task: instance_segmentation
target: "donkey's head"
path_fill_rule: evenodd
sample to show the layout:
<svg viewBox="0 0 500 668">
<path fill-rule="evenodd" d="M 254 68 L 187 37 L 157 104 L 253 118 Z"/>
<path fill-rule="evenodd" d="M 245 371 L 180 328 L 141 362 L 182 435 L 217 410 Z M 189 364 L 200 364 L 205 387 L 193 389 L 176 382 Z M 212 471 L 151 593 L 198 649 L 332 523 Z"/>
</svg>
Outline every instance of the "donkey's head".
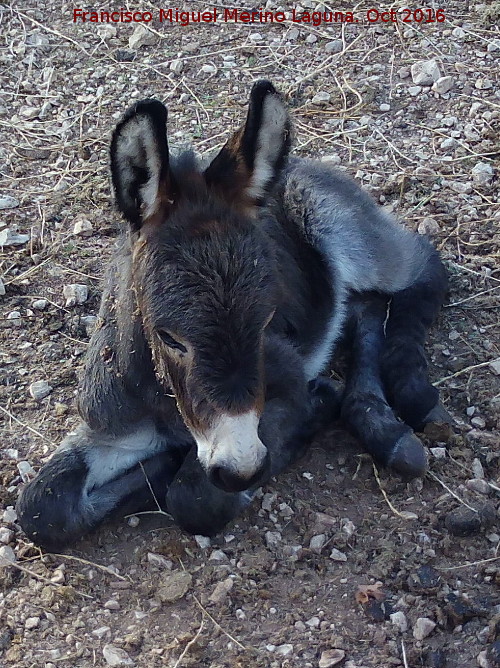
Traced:
<svg viewBox="0 0 500 668">
<path fill-rule="evenodd" d="M 118 206 L 131 225 L 133 280 L 145 335 L 151 348 L 156 372 L 165 387 L 175 394 L 179 411 L 197 443 L 198 457 L 213 483 L 229 492 L 247 489 L 259 479 L 268 463 L 267 449 L 258 437 L 258 425 L 264 402 L 263 333 L 276 308 L 278 291 L 273 250 L 259 226 L 258 213 L 276 181 L 287 156 L 290 142 L 290 121 L 284 102 L 269 82 L 261 81 L 253 86 L 245 125 L 234 134 L 207 168 L 202 171 L 191 153 L 170 162 L 166 131 L 167 109 L 155 99 L 139 102 L 130 109 L 115 130 L 111 147 L 112 175 Z"/>
</svg>

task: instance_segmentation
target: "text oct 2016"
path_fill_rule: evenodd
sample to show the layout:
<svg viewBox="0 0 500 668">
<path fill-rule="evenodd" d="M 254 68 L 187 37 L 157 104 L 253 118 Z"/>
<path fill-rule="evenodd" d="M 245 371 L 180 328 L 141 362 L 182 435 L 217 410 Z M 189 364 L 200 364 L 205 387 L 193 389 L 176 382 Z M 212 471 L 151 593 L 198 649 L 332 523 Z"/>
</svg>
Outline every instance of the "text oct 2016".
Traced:
<svg viewBox="0 0 500 668">
<path fill-rule="evenodd" d="M 197 23 L 286 24 L 284 23 L 307 24 L 316 27 L 326 24 L 337 23 L 441 23 L 446 20 L 444 8 L 435 9 L 427 7 L 411 9 L 407 8 L 382 10 L 374 7 L 359 13 L 352 11 L 338 11 L 312 12 L 292 10 L 286 12 L 266 10 L 245 11 L 235 8 L 225 8 L 221 10 L 214 7 L 205 11 L 188 11 L 171 8 L 166 9 L 160 8 L 155 12 L 149 11 L 134 11 L 123 9 L 111 11 L 89 11 L 78 8 L 73 8 L 73 23 L 150 23 L 156 21 L 162 23 L 177 24 L 183 27 Z"/>
</svg>

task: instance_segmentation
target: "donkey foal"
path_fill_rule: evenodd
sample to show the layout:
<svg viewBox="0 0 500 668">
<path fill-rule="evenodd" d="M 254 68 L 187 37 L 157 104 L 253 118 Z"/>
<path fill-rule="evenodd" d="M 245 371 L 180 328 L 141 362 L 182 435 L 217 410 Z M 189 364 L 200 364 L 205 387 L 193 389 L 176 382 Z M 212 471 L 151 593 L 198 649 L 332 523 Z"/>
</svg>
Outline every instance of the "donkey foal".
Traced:
<svg viewBox="0 0 500 668">
<path fill-rule="evenodd" d="M 246 124 L 232 136 L 212 162 L 204 167 L 190 151 L 171 159 L 166 138 L 167 109 L 160 102 L 148 99 L 132 106 L 115 130 L 111 145 L 111 169 L 117 204 L 130 226 L 111 265 L 100 308 L 99 327 L 91 339 L 79 401 L 82 422 L 23 491 L 18 503 L 19 520 L 30 539 L 44 547 L 58 550 L 83 535 L 116 510 L 132 512 L 153 507 L 157 500 L 186 531 L 203 534 L 217 533 L 249 503 L 254 490 L 297 458 L 315 433 L 340 415 L 376 461 L 409 478 L 425 473 L 425 450 L 414 433 L 428 422 L 447 418 L 428 379 L 423 348 L 426 332 L 442 304 L 447 280 L 437 253 L 426 240 L 397 226 L 351 179 L 316 162 L 289 158 L 290 118 L 283 100 L 268 81 L 260 81 L 252 88 Z M 345 334 L 353 354 L 344 394 L 323 376 L 340 335 Z"/>
</svg>

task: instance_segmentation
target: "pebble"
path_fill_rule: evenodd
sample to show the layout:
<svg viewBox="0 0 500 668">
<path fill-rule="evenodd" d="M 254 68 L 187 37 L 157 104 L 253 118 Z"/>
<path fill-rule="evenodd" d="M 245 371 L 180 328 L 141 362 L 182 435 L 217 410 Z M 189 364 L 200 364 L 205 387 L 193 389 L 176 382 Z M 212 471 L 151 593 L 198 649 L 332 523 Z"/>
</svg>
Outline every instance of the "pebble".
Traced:
<svg viewBox="0 0 500 668">
<path fill-rule="evenodd" d="M 465 31 L 460 27 L 455 27 L 452 32 L 452 36 L 458 39 L 463 39 L 466 35 Z"/>
<path fill-rule="evenodd" d="M 88 315 L 80 317 L 80 322 L 83 326 L 88 336 L 91 336 L 95 329 L 98 321 L 98 317 L 93 315 Z"/>
<path fill-rule="evenodd" d="M 326 534 L 319 534 L 312 537 L 310 541 L 309 547 L 311 551 L 317 554 L 320 554 L 325 544 L 327 539 Z"/>
<path fill-rule="evenodd" d="M 4 545 L 0 547 L 0 566 L 7 566 L 12 563 L 16 562 L 16 556 L 13 549 L 9 545 Z"/>
<path fill-rule="evenodd" d="M 0 231 L 0 247 L 7 246 L 12 246 L 21 245 L 27 243 L 30 239 L 30 234 L 19 234 L 13 231 L 9 228 L 6 228 Z"/>
<path fill-rule="evenodd" d="M 380 111 L 385 112 L 389 111 L 391 107 L 390 106 L 390 105 L 386 103 L 381 103 L 379 107 Z"/>
<path fill-rule="evenodd" d="M 408 627 L 408 623 L 407 619 L 405 615 L 402 611 L 398 611 L 390 614 L 390 620 L 393 625 L 397 627 L 400 632 L 403 633 L 407 631 Z"/>
<path fill-rule="evenodd" d="M 345 658 L 345 650 L 337 649 L 333 648 L 322 652 L 318 666 L 320 668 L 330 668 L 337 665 L 342 662 Z"/>
<path fill-rule="evenodd" d="M 140 522 L 140 518 L 134 515 L 132 516 L 131 516 L 127 519 L 127 523 L 130 527 L 135 528 L 139 526 Z"/>
<path fill-rule="evenodd" d="M 66 307 L 71 307 L 77 304 L 83 304 L 87 300 L 88 296 L 88 286 L 81 284 L 71 284 L 63 287 L 63 294 L 66 301 L 65 304 Z"/>
<path fill-rule="evenodd" d="M 201 72 L 205 73 L 206 74 L 215 74 L 217 70 L 217 69 L 215 66 L 207 64 L 208 65 L 203 65 L 201 68 Z"/>
<path fill-rule="evenodd" d="M 305 622 L 306 626 L 308 626 L 311 628 L 318 628 L 320 624 L 320 618 L 316 616 L 314 616 Z"/>
<path fill-rule="evenodd" d="M 431 620 L 427 618 L 422 618 L 417 619 L 413 629 L 413 635 L 416 640 L 421 641 L 430 635 L 435 628 L 437 624 Z"/>
<path fill-rule="evenodd" d="M 500 358 L 498 358 L 488 363 L 488 368 L 496 375 L 500 375 Z"/>
<path fill-rule="evenodd" d="M 344 47 L 343 42 L 342 40 L 334 40 L 325 44 L 325 50 L 330 53 L 338 53 L 342 52 Z"/>
<path fill-rule="evenodd" d="M 6 291 L 5 286 L 1 278 L 0 279 L 0 296 L 2 296 L 6 294 Z"/>
<path fill-rule="evenodd" d="M 152 565 L 170 570 L 173 568 L 173 562 L 162 555 L 150 552 L 147 552 L 147 561 Z"/>
<path fill-rule="evenodd" d="M 475 88 L 479 90 L 488 90 L 492 88 L 493 88 L 493 84 L 492 80 L 485 78 L 480 78 L 476 80 L 475 84 Z"/>
<path fill-rule="evenodd" d="M 164 577 L 157 591 L 157 598 L 163 603 L 169 603 L 183 598 L 192 586 L 192 578 L 191 574 L 185 571 L 177 571 L 171 575 Z"/>
<path fill-rule="evenodd" d="M 40 623 L 40 617 L 28 617 L 25 622 L 25 628 L 26 630 L 30 630 L 34 629 L 38 627 Z"/>
<path fill-rule="evenodd" d="M 434 218 L 430 217 L 425 217 L 419 224 L 417 230 L 420 235 L 424 235 L 433 236 L 437 235 L 440 231 L 439 225 Z"/>
<path fill-rule="evenodd" d="M 50 385 L 46 380 L 40 380 L 32 383 L 29 388 L 29 392 L 32 398 L 38 401 L 46 397 L 51 393 L 53 388 Z"/>
<path fill-rule="evenodd" d="M 128 45 L 130 49 L 137 49 L 143 46 L 151 46 L 155 44 L 157 40 L 157 38 L 155 34 L 142 25 L 139 24 L 134 30 L 128 41 Z"/>
<path fill-rule="evenodd" d="M 476 427 L 482 429 L 486 426 L 486 423 L 484 419 L 478 416 L 471 418 L 471 424 Z"/>
<path fill-rule="evenodd" d="M 90 237 L 93 232 L 93 227 L 90 221 L 82 217 L 77 219 L 74 224 L 73 231 L 73 235 L 77 236 L 86 237 Z"/>
<path fill-rule="evenodd" d="M 180 59 L 174 59 L 170 64 L 169 69 L 176 74 L 180 74 L 183 70 L 184 66 L 184 62 Z"/>
<path fill-rule="evenodd" d="M 500 39 L 493 39 L 488 43 L 487 50 L 489 53 L 497 51 L 500 51 Z"/>
<path fill-rule="evenodd" d="M 450 189 L 459 194 L 470 194 L 472 191 L 472 186 L 470 182 L 464 183 L 456 181 L 448 181 L 448 185 Z"/>
<path fill-rule="evenodd" d="M 258 33 L 251 33 L 248 38 L 250 42 L 256 43 L 260 42 L 264 39 L 263 38 L 262 34 Z"/>
<path fill-rule="evenodd" d="M 292 28 L 287 35 L 287 40 L 290 41 L 294 41 L 299 37 L 300 33 L 298 29 L 296 28 Z"/>
<path fill-rule="evenodd" d="M 0 543 L 7 545 L 9 543 L 13 540 L 14 536 L 14 531 L 6 527 L 0 527 Z"/>
<path fill-rule="evenodd" d="M 48 301 L 45 299 L 40 299 L 33 301 L 32 306 L 32 308 L 33 308 L 37 310 L 43 310 L 47 307 Z"/>
<path fill-rule="evenodd" d="M 14 208 L 18 207 L 20 203 L 19 202 L 16 198 L 9 196 L 1 196 L 0 199 L 0 210 Z"/>
<path fill-rule="evenodd" d="M 482 186 L 482 187 L 490 185 L 492 180 L 494 176 L 494 170 L 491 164 L 483 162 L 479 162 L 472 168 L 471 172 L 473 183 L 478 186 Z"/>
<path fill-rule="evenodd" d="M 125 650 L 122 649 L 110 644 L 106 644 L 103 649 L 103 655 L 105 660 L 108 665 L 113 666 L 120 666 L 133 665 L 134 663 Z"/>
<path fill-rule="evenodd" d="M 217 604 L 222 602 L 227 596 L 234 586 L 234 582 L 233 578 L 229 577 L 224 580 L 216 585 L 213 592 L 209 597 L 209 600 L 213 603 Z"/>
<path fill-rule="evenodd" d="M 101 639 L 111 630 L 109 626 L 102 626 L 92 631 L 92 635 L 96 636 L 99 639 Z"/>
<path fill-rule="evenodd" d="M 227 559 L 227 555 L 221 550 L 213 550 L 209 556 L 209 560 L 214 561 L 226 561 Z"/>
<path fill-rule="evenodd" d="M 333 548 L 330 554 L 330 558 L 335 561 L 342 562 L 346 562 L 347 558 L 346 554 L 342 552 L 335 548 Z"/>
<path fill-rule="evenodd" d="M 282 656 L 288 656 L 293 653 L 293 645 L 289 644 L 282 644 L 284 645 L 277 646 L 275 650 L 275 654 Z"/>
<path fill-rule="evenodd" d="M 309 44 L 313 44 L 317 42 L 318 39 L 316 35 L 311 34 L 307 36 L 305 41 Z"/>
<path fill-rule="evenodd" d="M 480 668 L 492 668 L 487 656 L 487 652 L 488 651 L 484 650 L 478 654 L 477 659 L 477 663 Z"/>
<path fill-rule="evenodd" d="M 108 610 L 115 611 L 120 610 L 120 604 L 117 600 L 113 599 L 109 599 L 104 605 L 104 608 Z"/>
<path fill-rule="evenodd" d="M 3 521 L 8 524 L 16 523 L 17 519 L 17 513 L 14 507 L 12 506 L 8 506 L 4 511 L 2 517 Z"/>
<path fill-rule="evenodd" d="M 422 91 L 422 87 L 420 86 L 411 86 L 408 88 L 408 92 L 410 96 L 414 97 L 418 96 L 421 92 Z"/>
<path fill-rule="evenodd" d="M 483 479 L 474 478 L 466 482 L 466 487 L 471 490 L 484 495 L 489 495 L 491 490 L 489 484 Z"/>
<path fill-rule="evenodd" d="M 27 483 L 35 476 L 36 472 L 28 461 L 20 461 L 17 465 L 18 470 L 22 480 L 25 483 Z"/>
<path fill-rule="evenodd" d="M 326 155 L 321 157 L 321 162 L 333 165 L 340 165 L 342 161 L 340 156 L 337 154 L 332 154 L 330 155 Z"/>
<path fill-rule="evenodd" d="M 275 549 L 281 541 L 282 537 L 280 532 L 274 531 L 267 531 L 265 534 L 265 540 L 266 546 L 270 549 Z"/>
<path fill-rule="evenodd" d="M 436 80 L 432 86 L 432 90 L 438 94 L 443 95 L 449 92 L 453 88 L 454 84 L 453 77 L 449 76 L 444 76 Z"/>
<path fill-rule="evenodd" d="M 312 104 L 316 105 L 321 106 L 325 105 L 329 103 L 331 99 L 331 94 L 325 91 L 319 91 L 313 96 L 312 100 Z"/>
<path fill-rule="evenodd" d="M 199 535 L 195 535 L 194 538 L 195 541 L 201 549 L 208 549 L 211 545 L 211 541 L 210 537 Z"/>
<path fill-rule="evenodd" d="M 429 60 L 427 61 L 418 61 L 411 66 L 411 75 L 414 84 L 421 86 L 430 86 L 439 79 L 441 75 L 438 64 L 435 60 Z"/>
</svg>

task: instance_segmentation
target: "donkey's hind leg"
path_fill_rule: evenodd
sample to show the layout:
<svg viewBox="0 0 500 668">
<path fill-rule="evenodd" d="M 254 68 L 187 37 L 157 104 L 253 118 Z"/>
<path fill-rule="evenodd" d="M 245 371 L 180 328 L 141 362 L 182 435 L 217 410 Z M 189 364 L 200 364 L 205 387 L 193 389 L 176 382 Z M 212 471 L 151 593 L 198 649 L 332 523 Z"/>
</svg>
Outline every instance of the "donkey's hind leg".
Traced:
<svg viewBox="0 0 500 668">
<path fill-rule="evenodd" d="M 382 465 L 388 466 L 406 478 L 411 478 L 423 475 L 426 469 L 427 461 L 424 448 L 410 427 L 398 420 L 386 399 L 380 373 L 380 358 L 384 345 L 384 326 L 388 300 L 387 296 L 375 293 L 367 293 L 355 298 L 352 304 L 352 318 L 350 322 L 352 342 L 351 361 L 342 406 L 342 417 L 354 434 L 362 443 L 365 449 Z"/>
<path fill-rule="evenodd" d="M 164 449 L 161 437 L 150 423 L 143 425 L 133 433 L 124 437 L 113 437 L 92 432 L 85 424 L 66 438 L 54 455 L 40 470 L 36 477 L 23 490 L 17 504 L 17 510 L 21 526 L 30 539 L 41 547 L 54 551 L 62 549 L 96 527 L 114 511 L 126 506 L 129 513 L 147 508 L 155 503 L 155 499 L 164 499 L 166 490 L 180 465 L 179 458 Z"/>
<path fill-rule="evenodd" d="M 447 287 L 447 276 L 436 251 L 432 249 L 421 271 L 420 276 L 413 284 L 392 296 L 385 330 L 386 340 L 381 359 L 382 376 L 386 393 L 390 403 L 402 420 L 419 432 L 429 422 L 451 422 L 451 418 L 439 402 L 438 390 L 430 384 L 427 372 L 427 363 L 424 351 L 424 347 L 427 331 L 436 317 L 443 302 Z"/>
</svg>

